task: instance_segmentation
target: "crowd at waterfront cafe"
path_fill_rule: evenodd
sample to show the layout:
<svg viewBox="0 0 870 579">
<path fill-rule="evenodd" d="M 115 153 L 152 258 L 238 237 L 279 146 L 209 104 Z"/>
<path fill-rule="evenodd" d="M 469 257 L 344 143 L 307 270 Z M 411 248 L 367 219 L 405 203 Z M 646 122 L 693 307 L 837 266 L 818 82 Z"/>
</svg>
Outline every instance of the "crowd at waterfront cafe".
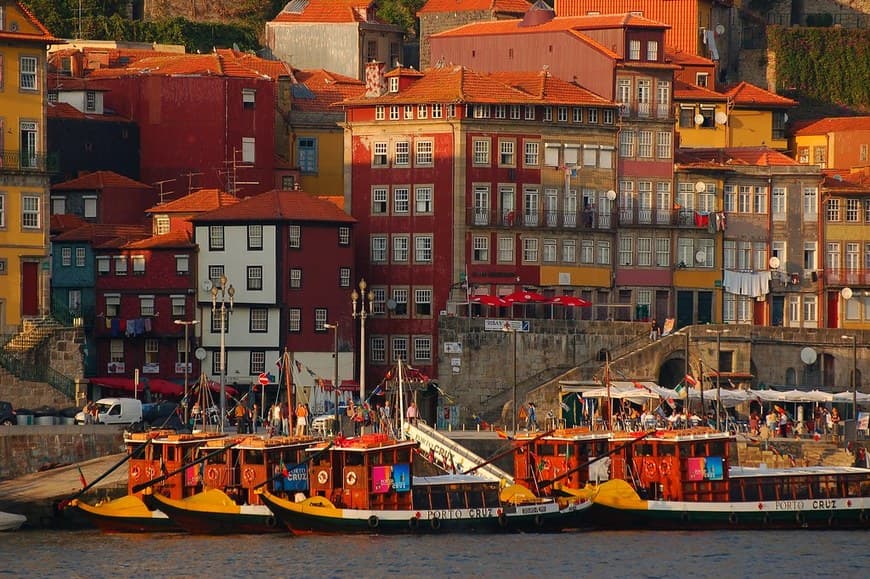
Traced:
<svg viewBox="0 0 870 579">
<path fill-rule="evenodd" d="M 808 434 L 814 431 L 824 432 L 825 428 L 811 423 L 818 415 L 830 416 L 833 410 L 845 419 L 855 416 L 852 406 L 858 401 L 858 434 L 867 436 L 870 394 L 848 391 L 833 393 L 817 390 L 779 389 L 750 389 L 679 387 L 672 389 L 647 381 L 611 381 L 608 387 L 598 382 L 585 383 L 567 382 L 561 384 L 560 404 L 561 412 L 560 422 L 567 427 L 586 426 L 595 429 L 635 429 L 670 428 L 710 423 L 715 427 L 717 410 L 721 408 L 720 420 L 727 428 L 749 431 L 754 416 L 762 423 L 765 416 L 773 413 L 786 415 L 790 431 L 794 430 L 796 434 Z M 612 408 L 611 424 L 607 425 L 608 413 L 608 399 Z"/>
</svg>

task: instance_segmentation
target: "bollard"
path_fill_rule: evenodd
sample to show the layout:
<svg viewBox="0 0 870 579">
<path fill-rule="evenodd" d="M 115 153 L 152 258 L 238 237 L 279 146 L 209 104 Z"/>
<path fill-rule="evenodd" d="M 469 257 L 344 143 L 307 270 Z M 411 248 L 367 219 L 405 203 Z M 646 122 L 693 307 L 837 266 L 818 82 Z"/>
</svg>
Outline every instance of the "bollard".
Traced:
<svg viewBox="0 0 870 579">
<path fill-rule="evenodd" d="M 477 427 L 477 432 L 480 432 L 480 425 L 478 422 Z"/>
<path fill-rule="evenodd" d="M 448 423 L 448 432 L 452 432 L 452 423 Z"/>
</svg>

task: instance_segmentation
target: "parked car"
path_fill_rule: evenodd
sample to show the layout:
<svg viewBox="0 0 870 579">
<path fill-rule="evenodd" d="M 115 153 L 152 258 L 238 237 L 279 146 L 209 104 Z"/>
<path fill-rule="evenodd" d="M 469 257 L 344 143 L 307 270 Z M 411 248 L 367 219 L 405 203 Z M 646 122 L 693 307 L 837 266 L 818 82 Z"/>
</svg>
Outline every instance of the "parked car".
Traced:
<svg viewBox="0 0 870 579">
<path fill-rule="evenodd" d="M 96 401 L 97 411 L 96 422 L 104 424 L 130 424 L 143 421 L 143 413 L 142 404 L 140 400 L 129 398 L 104 398 Z M 84 412 L 79 412 L 75 417 L 75 424 L 85 424 L 86 421 Z"/>
<path fill-rule="evenodd" d="M 17 423 L 16 413 L 10 402 L 0 401 L 0 425 L 7 426 L 18 424 Z"/>
</svg>

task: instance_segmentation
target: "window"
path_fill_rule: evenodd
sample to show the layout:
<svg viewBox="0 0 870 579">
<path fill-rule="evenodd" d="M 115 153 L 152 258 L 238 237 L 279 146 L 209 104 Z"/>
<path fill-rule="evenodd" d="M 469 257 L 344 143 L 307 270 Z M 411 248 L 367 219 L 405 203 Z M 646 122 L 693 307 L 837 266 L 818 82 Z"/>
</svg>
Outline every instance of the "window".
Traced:
<svg viewBox="0 0 870 579">
<path fill-rule="evenodd" d="M 314 330 L 317 332 L 324 332 L 328 329 L 324 327 L 328 319 L 328 310 L 325 308 L 315 308 L 314 313 Z"/>
<path fill-rule="evenodd" d="M 847 199 L 846 202 L 846 221 L 848 222 L 855 223 L 860 222 L 861 216 L 860 206 L 861 202 L 857 199 Z"/>
<path fill-rule="evenodd" d="M 570 239 L 562 239 L 562 262 L 566 264 L 574 264 L 576 261 L 576 240 Z"/>
<path fill-rule="evenodd" d="M 350 228 L 346 226 L 340 226 L 338 229 L 338 242 L 340 246 L 349 246 L 350 242 Z"/>
<path fill-rule="evenodd" d="M 479 119 L 488 118 L 490 117 L 490 105 L 473 105 L 473 118 Z"/>
<path fill-rule="evenodd" d="M 415 143 L 415 166 L 433 166 L 433 140 L 417 140 Z"/>
<path fill-rule="evenodd" d="M 371 347 L 369 356 L 372 363 L 377 363 L 382 364 L 386 362 L 386 342 L 384 337 L 378 336 L 372 336 L 370 343 Z"/>
<path fill-rule="evenodd" d="M 392 298 L 396 305 L 393 313 L 398 316 L 406 316 L 408 313 L 408 298 L 409 290 L 406 288 L 394 288 L 392 294 Z"/>
<path fill-rule="evenodd" d="M 347 267 L 339 267 L 339 286 L 345 288 L 350 287 L 351 283 L 351 268 Z"/>
<path fill-rule="evenodd" d="M 72 262 L 72 248 L 68 247 L 64 247 L 61 251 L 61 265 L 65 267 L 71 266 Z"/>
<path fill-rule="evenodd" d="M 525 105 L 524 112 L 524 120 L 530 120 L 534 121 L 536 118 L 535 111 L 535 107 L 532 105 Z"/>
<path fill-rule="evenodd" d="M 499 237 L 498 242 L 498 259 L 499 263 L 514 263 L 514 237 Z"/>
<path fill-rule="evenodd" d="M 670 256 L 670 238 L 655 238 L 656 258 L 656 267 L 670 267 L 671 263 Z"/>
<path fill-rule="evenodd" d="M 657 132 L 656 156 L 661 159 L 667 159 L 671 157 L 671 152 L 672 134 L 669 132 Z"/>
<path fill-rule="evenodd" d="M 37 168 L 37 135 L 38 123 L 31 121 L 21 121 L 19 125 L 20 141 L 20 148 L 19 165 L 23 168 Z M 2 78 L 0 78 L 0 86 L 2 86 Z"/>
<path fill-rule="evenodd" d="M 693 107 L 681 106 L 679 110 L 679 128 L 694 128 L 694 121 L 695 111 Z"/>
<path fill-rule="evenodd" d="M 827 203 L 826 212 L 826 218 L 828 222 L 838 222 L 841 220 L 840 199 L 829 199 Z"/>
<path fill-rule="evenodd" d="M 557 120 L 560 122 L 568 122 L 568 108 L 563 106 L 557 107 Z"/>
<path fill-rule="evenodd" d="M 595 167 L 597 163 L 597 147 L 588 145 L 583 145 L 583 166 L 590 167 Z"/>
<path fill-rule="evenodd" d="M 803 211 L 804 221 L 817 221 L 818 217 L 818 190 L 814 187 L 805 187 L 803 191 Z"/>
<path fill-rule="evenodd" d="M 40 198 L 37 196 L 22 196 L 22 227 L 26 229 L 36 229 L 40 228 Z"/>
<path fill-rule="evenodd" d="M 263 230 L 262 225 L 247 225 L 247 242 L 248 250 L 263 250 Z"/>
<path fill-rule="evenodd" d="M 242 96 L 242 103 L 244 109 L 254 109 L 256 100 L 256 90 L 249 88 L 243 88 L 241 96 Z"/>
<path fill-rule="evenodd" d="M 544 239 L 542 249 L 542 261 L 545 263 L 555 263 L 557 260 L 557 244 L 555 239 Z"/>
<path fill-rule="evenodd" d="M 107 256 L 101 256 L 96 258 L 97 269 L 98 275 L 108 275 L 110 272 L 110 258 Z"/>
<path fill-rule="evenodd" d="M 384 120 L 385 118 L 385 107 L 382 105 L 377 105 L 375 108 L 375 120 Z"/>
<path fill-rule="evenodd" d="M 301 226 L 297 225 L 289 225 L 288 228 L 288 242 L 290 248 L 301 248 Z"/>
<path fill-rule="evenodd" d="M 414 359 L 416 362 L 423 363 L 431 362 L 432 356 L 432 341 L 430 336 L 418 336 L 414 338 Z"/>
<path fill-rule="evenodd" d="M 247 289 L 253 291 L 259 291 L 263 289 L 263 266 L 247 266 Z"/>
<path fill-rule="evenodd" d="M 725 185 L 724 190 L 724 211 L 729 213 L 733 213 L 737 211 L 737 190 L 735 185 Z"/>
<path fill-rule="evenodd" d="M 408 341 L 407 337 L 401 336 L 392 336 L 392 360 L 408 360 Z"/>
<path fill-rule="evenodd" d="M 637 239 L 637 248 L 638 266 L 649 267 L 652 265 L 652 238 L 644 238 L 642 237 Z"/>
<path fill-rule="evenodd" d="M 371 241 L 371 261 L 374 263 L 386 263 L 387 259 L 387 240 L 386 236 L 377 235 L 379 236 L 372 236 Z"/>
<path fill-rule="evenodd" d="M 820 168 L 825 168 L 826 166 L 827 153 L 826 152 L 826 146 L 813 146 L 813 163 L 820 166 Z"/>
<path fill-rule="evenodd" d="M 540 142 L 528 141 L 524 143 L 524 164 L 527 166 L 538 166 L 540 161 L 539 154 Z"/>
<path fill-rule="evenodd" d="M 615 113 L 613 109 L 604 109 L 602 112 L 602 123 L 608 125 L 614 124 L 615 118 Z"/>
<path fill-rule="evenodd" d="M 268 308 L 262 307 L 253 307 L 250 309 L 249 320 L 249 329 L 251 333 L 264 333 L 268 331 Z"/>
<path fill-rule="evenodd" d="M 265 372 L 265 367 L 266 353 L 263 351 L 251 351 L 249 355 L 249 374 L 253 377 Z"/>
<path fill-rule="evenodd" d="M 302 269 L 298 268 L 292 268 L 289 273 L 289 284 L 290 288 L 298 289 L 302 287 Z"/>
<path fill-rule="evenodd" d="M 372 189 L 372 214 L 386 214 L 388 209 L 388 191 L 386 187 L 377 187 Z"/>
<path fill-rule="evenodd" d="M 527 238 L 523 240 L 523 262 L 534 263 L 538 262 L 539 244 L 539 240 L 535 238 Z"/>
<path fill-rule="evenodd" d="M 583 109 L 579 107 L 574 107 L 572 110 L 572 121 L 575 123 L 583 123 Z"/>
<path fill-rule="evenodd" d="M 390 120 L 399 120 L 400 116 L 399 110 L 400 110 L 398 106 L 390 106 L 389 115 Z"/>
<path fill-rule="evenodd" d="M 772 138 L 777 139 L 786 139 L 786 113 L 783 111 L 773 111 L 772 116 Z"/>
<path fill-rule="evenodd" d="M 373 314 L 382 315 L 386 313 L 386 289 L 383 287 L 369 287 L 374 295 L 374 299 L 372 308 Z"/>
<path fill-rule="evenodd" d="M 404 108 L 404 119 L 407 120 L 413 120 L 414 116 L 414 109 L 413 105 L 405 105 Z"/>
<path fill-rule="evenodd" d="M 560 158 L 560 147 L 558 143 L 545 143 L 545 153 L 544 162 L 545 166 L 552 167 L 558 167 Z"/>
<path fill-rule="evenodd" d="M 544 121 L 551 122 L 553 119 L 552 111 L 552 107 L 544 107 L 543 111 L 544 113 Z"/>
<path fill-rule="evenodd" d="M 408 235 L 395 235 L 393 238 L 393 254 L 392 259 L 394 263 L 406 263 L 409 258 L 409 239 Z"/>
<path fill-rule="evenodd" d="M 417 106 L 417 118 L 420 119 L 426 119 L 428 115 L 428 110 L 427 105 L 422 104 Z"/>
<path fill-rule="evenodd" d="M 772 191 L 771 200 L 771 206 L 773 218 L 776 221 L 784 221 L 786 218 L 786 211 L 787 189 L 784 187 L 774 187 Z"/>
<path fill-rule="evenodd" d="M 66 213 L 66 199 L 63 197 L 57 197 L 51 196 L 51 215 L 62 215 Z"/>
<path fill-rule="evenodd" d="M 432 192 L 433 190 L 431 186 L 419 186 L 415 188 L 415 213 L 420 214 L 429 214 L 433 212 L 432 197 Z"/>
<path fill-rule="evenodd" d="M 495 107 L 494 118 L 499 119 L 503 119 L 507 118 L 507 105 L 496 105 Z"/>
<path fill-rule="evenodd" d="M 415 237 L 415 262 L 420 263 L 431 263 L 433 254 L 433 239 L 431 235 L 419 235 Z"/>
<path fill-rule="evenodd" d="M 288 311 L 288 332 L 295 333 L 301 332 L 301 309 L 297 308 L 290 308 Z"/>
<path fill-rule="evenodd" d="M 472 143 L 473 153 L 473 165 L 480 166 L 490 166 L 490 139 L 473 139 Z"/>
<path fill-rule="evenodd" d="M 251 137 L 243 137 L 242 140 L 242 162 L 251 164 L 255 163 L 255 138 Z"/>
<path fill-rule="evenodd" d="M 438 119 L 442 118 L 443 114 L 442 105 L 440 104 L 432 104 L 432 118 L 434 119 Z"/>
<path fill-rule="evenodd" d="M 579 145 L 572 143 L 566 143 L 564 146 L 564 150 L 563 154 L 564 158 L 564 165 L 567 167 L 575 166 L 579 164 Z"/>
<path fill-rule="evenodd" d="M 399 141 L 395 143 L 395 148 L 394 165 L 399 166 L 406 167 L 410 165 L 410 142 L 406 141 Z"/>
<path fill-rule="evenodd" d="M 623 158 L 630 158 L 634 156 L 635 136 L 635 132 L 630 129 L 623 129 L 620 133 L 619 155 Z"/>
<path fill-rule="evenodd" d="M 155 338 L 148 338 L 144 340 L 144 364 L 159 364 L 159 341 Z"/>
<path fill-rule="evenodd" d="M 515 166 L 515 142 L 511 140 L 499 140 L 500 153 L 499 166 Z"/>
<path fill-rule="evenodd" d="M 318 154 L 317 139 L 312 137 L 304 137 L 297 140 L 297 163 L 301 172 L 305 174 L 316 174 L 318 171 Z"/>
<path fill-rule="evenodd" d="M 410 192 L 408 187 L 395 187 L 393 191 L 394 202 L 393 209 L 394 213 L 399 214 L 407 214 L 410 210 Z"/>
<path fill-rule="evenodd" d="M 172 318 L 181 318 L 185 317 L 186 313 L 186 301 L 184 295 L 170 295 Z"/>
<path fill-rule="evenodd" d="M 110 362 L 115 363 L 124 363 L 126 359 L 124 351 L 124 341 L 120 339 L 112 339 L 110 342 Z"/>
<path fill-rule="evenodd" d="M 613 168 L 613 164 L 614 148 L 607 146 L 601 146 L 599 153 L 598 162 L 598 167 L 604 169 L 609 169 Z"/>
<path fill-rule="evenodd" d="M 709 79 L 709 73 L 704 72 L 704 73 L 698 72 L 700 73 L 696 73 L 696 79 L 695 84 L 700 87 L 707 87 Z"/>
<path fill-rule="evenodd" d="M 633 238 L 629 237 L 619 237 L 619 253 L 618 257 L 620 266 L 632 265 L 633 251 Z"/>
<path fill-rule="evenodd" d="M 518 105 L 510 105 L 510 119 L 515 120 L 521 120 L 521 107 Z"/>
<path fill-rule="evenodd" d="M 119 316 L 120 310 L 120 294 L 106 294 L 105 297 L 106 305 L 106 309 L 105 314 L 107 318 L 114 318 Z"/>
<path fill-rule="evenodd" d="M 597 265 L 611 265 L 611 246 L 609 241 L 600 241 L 596 243 L 596 249 Z"/>
<path fill-rule="evenodd" d="M 592 240 L 585 239 L 581 241 L 580 263 L 584 264 L 592 264 L 594 261 L 594 246 Z"/>
<path fill-rule="evenodd" d="M 641 44 L 640 40 L 629 40 L 629 60 L 640 60 Z"/>
<path fill-rule="evenodd" d="M 114 267 L 116 276 L 127 276 L 128 267 L 127 260 L 126 256 L 120 255 L 114 257 Z"/>
<path fill-rule="evenodd" d="M 37 83 L 38 77 L 37 71 L 38 63 L 37 57 L 29 56 L 21 56 L 19 63 L 20 70 L 19 87 L 20 89 L 26 91 L 37 91 L 38 87 Z"/>
<path fill-rule="evenodd" d="M 804 241 L 804 252 L 803 267 L 804 269 L 813 271 L 817 269 L 817 242 L 813 241 Z"/>
<path fill-rule="evenodd" d="M 133 275 L 145 275 L 146 271 L 146 266 L 145 257 L 140 255 L 132 256 Z"/>
<path fill-rule="evenodd" d="M 638 157 L 645 158 L 650 158 L 653 156 L 652 145 L 652 131 L 639 131 L 638 136 Z"/>
<path fill-rule="evenodd" d="M 140 305 L 140 315 L 144 317 L 150 317 L 155 315 L 155 297 L 152 295 L 139 295 Z"/>
<path fill-rule="evenodd" d="M 154 229 L 156 235 L 162 235 L 170 232 L 171 227 L 171 223 L 168 215 L 156 215 L 154 219 Z"/>
<path fill-rule="evenodd" d="M 397 77 L 392 77 L 388 79 L 389 81 L 389 92 L 394 93 L 400 92 L 399 91 L 399 78 Z"/>
<path fill-rule="evenodd" d="M 374 145 L 372 163 L 372 167 L 388 167 L 388 143 L 384 142 L 376 142 Z"/>
<path fill-rule="evenodd" d="M 472 258 L 474 262 L 478 262 L 489 263 L 489 238 L 486 236 L 473 236 L 472 241 Z"/>
<path fill-rule="evenodd" d="M 647 41 L 647 61 L 658 61 L 658 41 Z"/>
<path fill-rule="evenodd" d="M 415 289 L 414 293 L 415 297 L 415 317 L 432 317 L 432 289 L 426 289 Z"/>
<path fill-rule="evenodd" d="M 224 251 L 224 226 L 209 226 L 209 250 L 214 251 Z"/>
<path fill-rule="evenodd" d="M 5 223 L 5 195 L 0 194 L 0 228 L 4 228 L 6 224 Z M 0 66 L 2 66 L 2 61 L 0 61 Z M 2 128 L 2 123 L 0 123 L 0 128 Z"/>
</svg>

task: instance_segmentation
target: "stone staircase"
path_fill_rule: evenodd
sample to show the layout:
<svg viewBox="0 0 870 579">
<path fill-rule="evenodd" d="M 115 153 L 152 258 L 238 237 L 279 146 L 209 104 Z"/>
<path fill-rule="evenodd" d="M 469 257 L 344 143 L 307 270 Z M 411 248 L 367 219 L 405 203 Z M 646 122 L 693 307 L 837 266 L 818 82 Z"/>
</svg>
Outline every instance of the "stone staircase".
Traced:
<svg viewBox="0 0 870 579">
<path fill-rule="evenodd" d="M 782 468 L 792 466 L 851 466 L 854 461 L 854 456 L 840 446 L 830 441 L 826 441 L 783 439 L 774 439 L 769 441 L 749 442 L 737 442 L 739 465 L 749 467 L 756 467 L 763 463 L 770 468 Z"/>
<path fill-rule="evenodd" d="M 15 335 L 5 344 L 4 348 L 7 352 L 14 353 L 18 353 L 27 352 L 37 347 L 57 330 L 64 329 L 63 325 L 53 318 L 49 317 L 40 317 L 23 320 L 21 330 Z"/>
</svg>

